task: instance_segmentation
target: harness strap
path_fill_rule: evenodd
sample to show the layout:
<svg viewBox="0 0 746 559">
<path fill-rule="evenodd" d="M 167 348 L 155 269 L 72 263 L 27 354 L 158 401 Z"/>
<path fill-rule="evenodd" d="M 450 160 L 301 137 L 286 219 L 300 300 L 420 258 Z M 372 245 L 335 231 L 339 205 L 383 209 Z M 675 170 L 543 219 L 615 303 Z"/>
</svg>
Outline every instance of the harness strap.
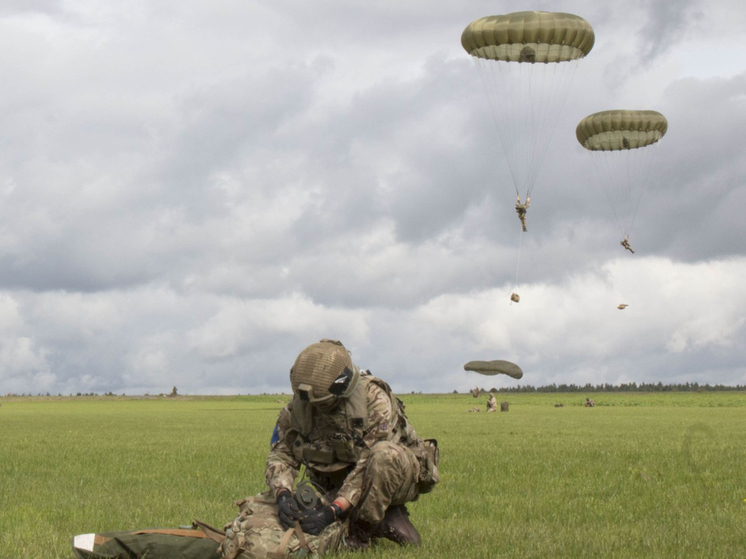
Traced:
<svg viewBox="0 0 746 559">
<path fill-rule="evenodd" d="M 211 537 L 201 530 L 183 529 L 147 529 L 133 532 L 134 535 L 149 534 L 155 534 L 170 535 L 202 539 Z"/>
<path fill-rule="evenodd" d="M 304 534 L 298 521 L 296 521 L 294 528 L 299 541 L 302 548 L 304 548 L 310 552 L 311 550 L 307 542 Z"/>
<path fill-rule="evenodd" d="M 292 527 L 287 529 L 276 551 L 268 551 L 266 556 L 270 559 L 285 559 L 286 555 L 285 553 L 292 534 L 296 531 L 296 527 Z M 296 526 L 300 526 L 299 525 L 296 521 Z"/>
<path fill-rule="evenodd" d="M 205 537 L 209 538 L 218 543 L 222 543 L 225 538 L 225 532 L 200 521 L 195 519 L 194 522 L 205 535 Z"/>
</svg>

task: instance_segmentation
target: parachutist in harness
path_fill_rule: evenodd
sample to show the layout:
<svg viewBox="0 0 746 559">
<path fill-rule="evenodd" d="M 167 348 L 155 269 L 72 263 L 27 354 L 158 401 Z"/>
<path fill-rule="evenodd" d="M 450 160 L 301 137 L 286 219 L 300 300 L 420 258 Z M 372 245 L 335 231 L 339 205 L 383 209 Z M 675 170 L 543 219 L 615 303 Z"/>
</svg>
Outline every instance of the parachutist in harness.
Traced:
<svg viewBox="0 0 746 559">
<path fill-rule="evenodd" d="M 619 244 L 624 247 L 627 250 L 634 254 L 634 250 L 631 247 L 627 236 L 625 236 L 623 240 Z"/>
<path fill-rule="evenodd" d="M 530 206 L 530 196 L 527 195 L 525 203 L 522 203 L 519 195 L 517 195 L 517 200 L 515 208 L 522 226 L 523 232 L 527 231 L 526 222 L 526 216 L 527 210 Z"/>
</svg>

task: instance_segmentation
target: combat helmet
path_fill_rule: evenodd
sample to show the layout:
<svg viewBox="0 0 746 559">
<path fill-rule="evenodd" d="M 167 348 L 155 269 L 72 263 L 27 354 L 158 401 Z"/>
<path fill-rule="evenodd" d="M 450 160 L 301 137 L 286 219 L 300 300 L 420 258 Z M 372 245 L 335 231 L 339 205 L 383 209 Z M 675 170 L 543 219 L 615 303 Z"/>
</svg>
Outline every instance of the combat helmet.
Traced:
<svg viewBox="0 0 746 559">
<path fill-rule="evenodd" d="M 315 405 L 331 403 L 338 398 L 345 398 L 353 392 L 358 382 L 360 373 L 358 368 L 353 364 L 349 353 L 340 341 L 325 339 L 320 341 L 305 348 L 298 356 L 290 372 L 290 380 L 293 391 L 301 400 L 308 401 Z"/>
</svg>

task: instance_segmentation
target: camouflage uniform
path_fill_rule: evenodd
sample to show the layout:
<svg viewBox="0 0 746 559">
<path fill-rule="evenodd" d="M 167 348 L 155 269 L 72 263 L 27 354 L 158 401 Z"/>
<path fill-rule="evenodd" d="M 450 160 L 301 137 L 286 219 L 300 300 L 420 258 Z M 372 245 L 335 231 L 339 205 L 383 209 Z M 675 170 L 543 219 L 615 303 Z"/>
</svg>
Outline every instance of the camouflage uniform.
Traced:
<svg viewBox="0 0 746 559">
<path fill-rule="evenodd" d="M 527 231 L 526 222 L 526 218 L 527 210 L 530 206 L 530 198 L 531 197 L 527 196 L 525 203 L 521 203 L 520 196 L 517 196 L 517 201 L 515 207 L 517 213 L 522 227 L 522 231 Z"/>
<path fill-rule="evenodd" d="M 420 492 L 431 489 L 421 484 L 428 472 L 420 472 L 424 441 L 418 438 L 403 413 L 403 406 L 393 395 L 385 382 L 368 374 L 361 374 L 359 383 L 351 397 L 335 403 L 332 407 L 313 406 L 296 396 L 281 412 L 278 422 L 279 440 L 274 444 L 268 457 L 265 475 L 268 486 L 274 494 L 283 489 L 291 489 L 302 465 L 306 464 L 306 472 L 312 481 L 320 485 L 334 498 L 343 497 L 354 506 L 354 520 L 375 526 L 383 519 L 388 507 L 403 504 L 417 499 Z"/>
<path fill-rule="evenodd" d="M 625 249 L 634 254 L 635 251 L 631 248 L 631 246 L 627 237 L 625 235 L 625 237 L 620 243 L 620 245 L 624 247 Z"/>
<path fill-rule="evenodd" d="M 497 410 L 497 402 L 494 394 L 491 394 L 489 399 L 487 403 L 486 411 L 489 412 L 496 412 Z"/>
</svg>

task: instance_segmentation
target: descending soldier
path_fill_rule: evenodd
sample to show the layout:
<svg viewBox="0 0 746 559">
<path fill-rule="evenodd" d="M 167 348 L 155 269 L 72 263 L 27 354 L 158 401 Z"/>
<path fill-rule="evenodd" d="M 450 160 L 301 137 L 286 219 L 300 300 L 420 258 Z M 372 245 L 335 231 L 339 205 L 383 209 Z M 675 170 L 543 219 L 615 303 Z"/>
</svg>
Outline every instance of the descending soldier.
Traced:
<svg viewBox="0 0 746 559">
<path fill-rule="evenodd" d="M 292 401 L 281 411 L 265 473 L 267 484 L 276 497 L 280 522 L 288 529 L 298 520 L 304 533 L 316 535 L 338 519 L 351 519 L 347 547 L 354 549 L 365 549 L 377 538 L 384 537 L 402 545 L 420 545 L 420 535 L 409 519 L 405 503 L 416 500 L 421 493 L 429 492 L 439 480 L 437 441 L 419 439 L 405 416 L 403 404 L 393 394 L 388 384 L 353 365 L 348 350 L 338 341 L 325 339 L 307 347 L 298 356 L 290 372 L 290 379 L 294 395 Z M 313 483 L 325 491 L 331 504 L 305 513 L 301 512 L 290 491 L 302 465 Z"/>
<path fill-rule="evenodd" d="M 527 210 L 530 206 L 530 196 L 527 196 L 525 203 L 521 203 L 520 196 L 517 196 L 517 200 L 515 208 L 522 226 L 523 232 L 527 231 L 526 222 L 526 216 Z"/>
<path fill-rule="evenodd" d="M 496 412 L 497 410 L 497 402 L 494 394 L 490 394 L 490 396 L 487 403 L 486 410 L 488 412 Z"/>
<path fill-rule="evenodd" d="M 634 254 L 634 250 L 631 248 L 628 237 L 626 235 L 622 241 L 620 241 L 620 245 L 624 247 L 627 250 Z"/>
</svg>

